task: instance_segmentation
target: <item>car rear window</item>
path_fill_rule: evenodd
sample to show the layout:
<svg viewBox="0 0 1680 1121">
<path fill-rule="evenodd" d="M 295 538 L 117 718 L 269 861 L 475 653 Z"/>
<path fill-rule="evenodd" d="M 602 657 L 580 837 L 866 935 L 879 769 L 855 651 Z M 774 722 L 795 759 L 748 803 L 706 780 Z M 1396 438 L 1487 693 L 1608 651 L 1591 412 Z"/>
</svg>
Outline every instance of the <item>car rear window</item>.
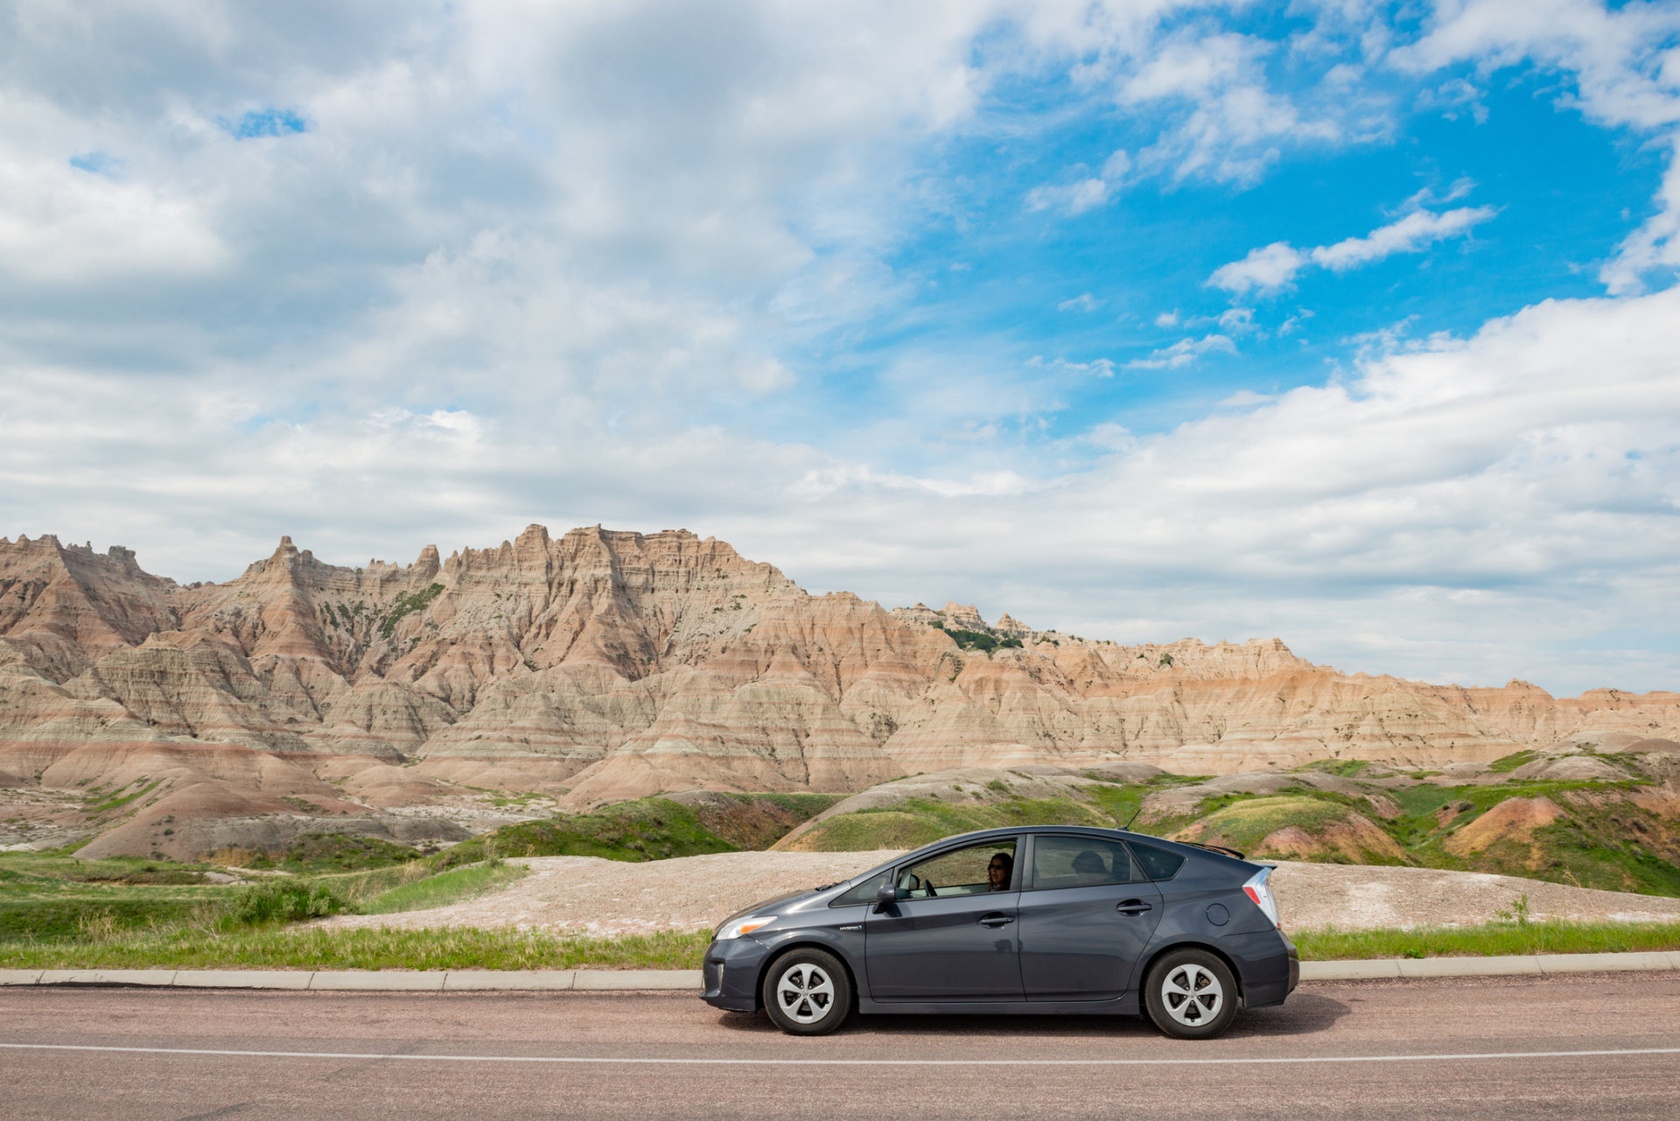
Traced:
<svg viewBox="0 0 1680 1121">
<path fill-rule="evenodd" d="M 1169 880 L 1176 875 L 1186 860 L 1183 855 L 1149 845 L 1133 841 L 1131 847 L 1139 863 L 1151 880 L 1160 881 Z"/>
</svg>

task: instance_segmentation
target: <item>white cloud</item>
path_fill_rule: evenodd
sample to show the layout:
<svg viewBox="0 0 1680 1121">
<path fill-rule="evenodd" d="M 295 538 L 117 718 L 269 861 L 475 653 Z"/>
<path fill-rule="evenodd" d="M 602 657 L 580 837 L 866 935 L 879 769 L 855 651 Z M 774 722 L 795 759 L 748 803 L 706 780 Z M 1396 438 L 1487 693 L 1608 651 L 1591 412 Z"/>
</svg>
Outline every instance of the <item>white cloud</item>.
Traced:
<svg viewBox="0 0 1680 1121">
<path fill-rule="evenodd" d="M 1498 212 L 1492 207 L 1459 208 L 1441 213 L 1419 209 L 1362 237 L 1349 238 L 1331 245 L 1299 250 L 1282 241 L 1251 251 L 1244 259 L 1217 268 L 1206 283 L 1240 296 L 1253 292 L 1264 296 L 1291 287 L 1301 270 L 1310 263 L 1338 272 L 1370 264 L 1397 253 L 1417 252 L 1437 241 L 1467 234 L 1475 225 L 1494 216 Z"/>
<path fill-rule="evenodd" d="M 202 202 L 190 189 L 162 187 L 108 173 L 117 167 L 113 158 L 69 157 L 57 130 L 74 130 L 76 123 L 53 107 L 34 100 L 0 98 L 0 275 L 20 282 L 59 285 L 156 275 L 191 278 L 225 266 L 231 255 L 227 245 L 207 221 Z M 87 170 L 96 166 L 107 174 Z"/>
<path fill-rule="evenodd" d="M 1088 313 L 1095 310 L 1105 302 L 1097 299 L 1088 291 L 1078 296 L 1061 301 L 1057 305 L 1057 311 L 1079 311 Z"/>
<path fill-rule="evenodd" d="M 1680 137 L 1672 141 L 1669 163 L 1657 195 L 1658 211 L 1618 245 L 1618 253 L 1601 269 L 1600 278 L 1612 294 L 1637 293 L 1645 289 L 1647 276 L 1659 270 L 1680 268 Z"/>
<path fill-rule="evenodd" d="M 1279 156 L 1282 145 L 1336 141 L 1344 128 L 1328 115 L 1305 118 L 1291 99 L 1269 89 L 1262 61 L 1275 47 L 1254 37 L 1230 33 L 1206 33 L 1190 27 L 1154 44 L 1144 64 L 1117 82 L 1116 98 L 1133 109 L 1165 102 L 1187 105 L 1184 118 L 1153 145 L 1137 154 L 1136 163 L 1143 169 L 1168 169 L 1176 179 L 1201 176 L 1220 181 L 1251 183 Z"/>
<path fill-rule="evenodd" d="M 1099 175 L 1089 176 L 1083 166 L 1074 169 L 1072 181 L 1055 184 L 1045 184 L 1032 188 L 1024 198 L 1027 211 L 1034 212 L 1055 209 L 1071 217 L 1105 205 L 1113 199 L 1131 166 L 1129 154 L 1124 150 L 1116 150 L 1105 162 Z"/>
<path fill-rule="evenodd" d="M 1417 351 L 1377 353 L 1347 379 L 1267 397 L 1237 394 L 1211 415 L 1163 433 L 1138 435 L 1098 424 L 1087 437 L 1108 455 L 1093 467 L 1044 475 L 1001 463 L 971 471 L 919 471 L 704 426 L 621 430 L 592 411 L 489 418 L 467 409 L 443 407 L 247 424 L 249 405 L 202 398 L 179 378 L 148 383 L 16 365 L 0 385 L 0 414 L 12 418 L 0 467 L 9 531 L 136 545 L 147 568 L 183 579 L 230 577 L 284 533 L 340 564 L 497 541 L 528 522 L 688 528 L 720 536 L 818 590 L 845 588 L 895 603 L 958 597 L 1044 625 L 1127 640 L 1282 636 L 1307 656 L 1355 669 L 1496 684 L 1515 674 L 1568 691 L 1604 684 L 1640 689 L 1672 686 L 1680 651 L 1602 644 L 1606 636 L 1680 632 L 1680 465 L 1671 418 L 1680 412 L 1680 290 L 1647 297 L 1542 303 L 1463 340 L 1437 339 Z M 78 448 L 79 470 L 67 470 L 62 448 Z"/>
<path fill-rule="evenodd" d="M 1199 315 L 1181 316 L 1175 311 L 1169 314 L 1158 315 L 1154 321 L 1156 326 L 1166 328 L 1182 326 L 1187 329 L 1197 329 L 1216 326 L 1223 333 L 1236 336 L 1251 334 L 1260 330 L 1254 319 L 1254 309 L 1242 306 L 1231 306 L 1216 315 Z"/>
<path fill-rule="evenodd" d="M 1269 245 L 1252 250 L 1242 260 L 1229 263 L 1215 270 L 1208 280 L 1210 286 L 1221 288 L 1240 296 L 1252 291 L 1262 295 L 1273 293 L 1292 285 L 1296 276 L 1309 260 L 1308 256 L 1285 242 L 1276 242 Z"/>
<path fill-rule="evenodd" d="M 1104 180 L 1097 178 L 1086 178 L 1072 183 L 1061 185 L 1041 185 L 1029 191 L 1025 200 L 1028 211 L 1040 211 L 1055 208 L 1070 216 L 1074 216 L 1102 205 L 1109 200 L 1110 187 Z"/>
<path fill-rule="evenodd" d="M 1627 238 L 1600 274 L 1612 294 L 1641 291 L 1647 273 L 1680 267 L 1680 183 L 1674 170 L 1674 152 L 1680 138 L 1680 66 L 1674 62 L 1673 43 L 1680 30 L 1680 7 L 1670 4 L 1630 4 L 1613 10 L 1589 0 L 1536 0 L 1519 4 L 1494 0 L 1461 0 L 1438 6 L 1419 41 L 1391 51 L 1389 64 L 1407 73 L 1428 73 L 1470 60 L 1484 73 L 1526 61 L 1568 72 L 1575 82 L 1573 101 L 1591 120 L 1664 136 L 1670 151 L 1670 168 L 1657 195 L 1658 212 Z"/>
<path fill-rule="evenodd" d="M 0 485 L 8 531 L 131 544 L 150 569 L 186 579 L 233 575 L 285 533 L 337 562 L 496 542 L 530 521 L 713 532 L 819 589 L 845 587 L 892 601 L 975 599 L 1043 624 L 1123 638 L 1284 636 L 1312 657 L 1419 676 L 1534 677 L 1554 686 L 1671 684 L 1680 662 L 1673 649 L 1612 649 L 1617 634 L 1680 633 L 1675 613 L 1674 297 L 1540 305 L 1467 341 L 1433 340 L 1415 354 L 1376 353 L 1342 382 L 1280 394 L 1231 393 L 1207 416 L 1162 433 L 1069 407 L 1077 394 L 1113 388 L 1114 361 L 1028 360 L 991 339 L 944 336 L 884 356 L 879 374 L 808 356 L 853 353 L 859 322 L 909 305 L 915 283 L 895 255 L 947 201 L 923 164 L 950 139 L 994 138 L 1015 126 L 977 119 L 1000 77 L 1047 78 L 1119 114 L 1116 131 L 1039 195 L 1047 212 L 1095 211 L 1145 177 L 1249 183 L 1288 151 L 1385 137 L 1388 36 L 1360 5 L 1299 5 L 1326 30 L 1275 47 L 1217 29 L 1219 14 L 1166 3 L 952 3 L 909 5 L 389 5 L 184 7 L 31 5 L 0 40 Z M 1574 33 L 1578 5 L 1496 20 L 1446 8 L 1411 57 L 1437 90 L 1442 67 L 1535 56 L 1580 68 L 1587 112 L 1664 135 L 1679 63 L 1640 48 L 1667 15 L 1655 5 L 1615 13 L 1609 47 Z M 1421 215 L 1317 251 L 1276 243 L 1220 270 L 1234 292 L 1278 291 L 1304 268 L 1355 264 L 1446 236 L 1453 192 L 1414 199 Z M 1251 336 L 1246 307 L 1218 319 L 1165 313 L 1156 322 L 1189 336 L 1136 361 L 1134 369 L 1176 369 Z M 1618 291 L 1675 253 L 1674 219 L 1660 216 L 1622 247 Z M 239 142 L 216 122 L 293 105 L 308 131 Z M 795 389 L 822 425 L 780 425 Z M 1670 172 L 1662 215 L 1680 214 L 1680 181 Z"/>
<path fill-rule="evenodd" d="M 1485 124 L 1489 115 L 1481 90 L 1463 78 L 1453 78 L 1420 93 L 1414 103 L 1416 108 L 1423 111 L 1435 110 L 1448 120 L 1457 120 L 1461 113 L 1468 112 L 1476 124 Z"/>
<path fill-rule="evenodd" d="M 1185 338 L 1167 347 L 1155 350 L 1147 357 L 1129 361 L 1124 366 L 1128 369 L 1179 369 L 1190 365 L 1209 353 L 1236 354 L 1236 346 L 1228 336 L 1220 334 L 1210 334 L 1199 338 Z"/>
<path fill-rule="evenodd" d="M 1414 210 L 1453 202 L 1465 197 L 1475 189 L 1476 182 L 1468 177 L 1460 177 L 1452 183 L 1445 193 L 1439 195 L 1433 187 L 1427 186 L 1421 188 L 1403 202 L 1399 208 L 1400 213 L 1408 213 Z"/>
<path fill-rule="evenodd" d="M 1113 377 L 1115 366 L 1113 361 L 1105 358 L 1097 359 L 1087 362 L 1075 362 L 1060 358 L 1048 360 L 1036 355 L 1026 361 L 1027 368 L 1077 376 Z"/>
<path fill-rule="evenodd" d="M 1246 307 L 1232 307 L 1221 313 L 1217 318 L 1218 325 L 1227 333 L 1241 335 L 1257 330 L 1254 320 L 1254 309 Z"/>
<path fill-rule="evenodd" d="M 829 497 L 846 525 L 961 525 L 947 552 L 906 565 L 907 536 L 882 539 L 842 567 L 821 561 L 814 547 L 786 566 L 822 587 L 903 588 L 899 603 L 944 595 L 955 581 L 964 595 L 1033 622 L 1124 639 L 1177 634 L 1235 638 L 1281 634 L 1305 655 L 1343 667 L 1492 685 L 1517 675 L 1562 692 L 1612 684 L 1634 689 L 1670 688 L 1680 668 L 1680 650 L 1662 638 L 1680 626 L 1680 461 L 1671 424 L 1680 407 L 1672 356 L 1680 351 L 1680 291 L 1634 299 L 1548 302 L 1487 325 L 1471 339 L 1437 339 L 1423 349 L 1375 356 L 1347 380 L 1263 398 L 1240 395 L 1215 414 L 1159 435 L 1113 439 L 1114 453 L 1099 468 L 1031 493 L 1030 501 L 973 500 L 935 508 L 889 501 L 865 487 Z M 803 552 L 790 526 L 786 547 Z M 1622 636 L 1648 635 L 1639 649 Z M 970 542 L 989 541 L 981 557 Z"/>
<path fill-rule="evenodd" d="M 1329 246 L 1314 248 L 1309 255 L 1315 264 L 1339 272 L 1381 260 L 1393 254 L 1417 252 L 1433 242 L 1467 234 L 1473 226 L 1494 216 L 1498 212 L 1492 207 L 1457 208 L 1440 214 L 1424 210 L 1415 211 L 1360 238 L 1350 238 Z"/>
</svg>

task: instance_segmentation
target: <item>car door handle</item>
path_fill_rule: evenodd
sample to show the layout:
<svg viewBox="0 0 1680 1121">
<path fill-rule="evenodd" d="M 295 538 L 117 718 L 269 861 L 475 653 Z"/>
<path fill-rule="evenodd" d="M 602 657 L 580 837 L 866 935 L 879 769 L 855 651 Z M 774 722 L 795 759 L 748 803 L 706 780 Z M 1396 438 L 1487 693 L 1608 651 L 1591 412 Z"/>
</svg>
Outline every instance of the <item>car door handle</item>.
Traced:
<svg viewBox="0 0 1680 1121">
<path fill-rule="evenodd" d="M 1117 904 L 1116 908 L 1117 912 L 1127 915 L 1141 915 L 1152 909 L 1151 904 L 1139 899 L 1127 899 Z"/>
<path fill-rule="evenodd" d="M 994 928 L 1006 925 L 1015 921 L 1015 916 L 998 913 L 989 913 L 978 920 L 981 925 Z"/>
</svg>

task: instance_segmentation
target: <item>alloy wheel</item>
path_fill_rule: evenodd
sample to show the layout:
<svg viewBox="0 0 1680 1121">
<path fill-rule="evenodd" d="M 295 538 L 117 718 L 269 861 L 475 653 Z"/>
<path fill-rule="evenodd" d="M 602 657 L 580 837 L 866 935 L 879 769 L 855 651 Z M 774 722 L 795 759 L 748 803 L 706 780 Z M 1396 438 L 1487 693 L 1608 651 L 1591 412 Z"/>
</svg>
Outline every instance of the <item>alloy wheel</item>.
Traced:
<svg viewBox="0 0 1680 1121">
<path fill-rule="evenodd" d="M 800 962 L 792 965 L 781 974 L 775 987 L 776 997 L 781 1010 L 786 1016 L 800 1024 L 813 1024 L 827 1016 L 833 1007 L 835 1000 L 835 989 L 833 981 L 826 971 L 815 964 Z"/>
<path fill-rule="evenodd" d="M 1193 961 L 1178 965 L 1167 972 L 1161 983 L 1161 998 L 1167 1012 L 1173 1019 L 1188 1027 L 1201 1027 L 1213 1021 L 1222 1008 L 1225 997 L 1223 987 L 1217 977 L 1207 969 Z"/>
</svg>

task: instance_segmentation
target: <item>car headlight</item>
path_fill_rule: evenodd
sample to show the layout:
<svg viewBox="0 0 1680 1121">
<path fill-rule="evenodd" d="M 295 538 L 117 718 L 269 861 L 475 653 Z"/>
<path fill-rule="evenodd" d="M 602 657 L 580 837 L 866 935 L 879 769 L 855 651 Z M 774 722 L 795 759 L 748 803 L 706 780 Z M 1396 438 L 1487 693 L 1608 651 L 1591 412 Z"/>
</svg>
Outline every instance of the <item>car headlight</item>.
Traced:
<svg viewBox="0 0 1680 1121">
<path fill-rule="evenodd" d="M 716 940 L 728 940 L 741 937 L 765 926 L 776 919 L 776 915 L 757 914 L 732 920 L 719 927 L 714 936 Z"/>
</svg>

